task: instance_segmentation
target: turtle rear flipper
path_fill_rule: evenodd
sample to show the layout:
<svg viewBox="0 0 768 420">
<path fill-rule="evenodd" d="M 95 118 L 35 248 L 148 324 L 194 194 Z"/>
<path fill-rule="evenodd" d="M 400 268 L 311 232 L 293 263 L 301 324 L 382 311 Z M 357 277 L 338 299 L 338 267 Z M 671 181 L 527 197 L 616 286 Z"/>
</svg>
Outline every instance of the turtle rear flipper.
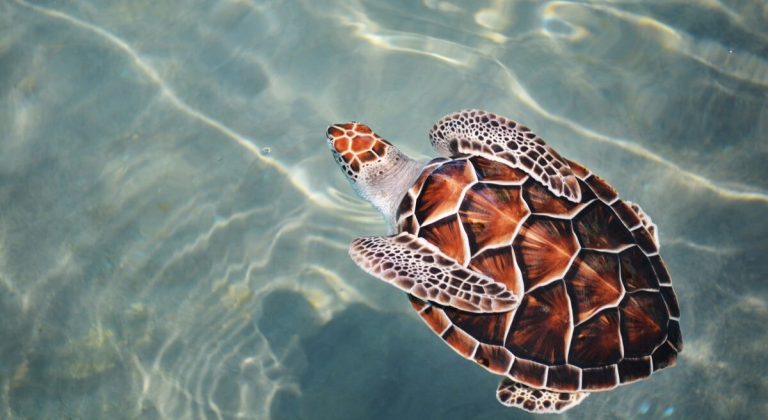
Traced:
<svg viewBox="0 0 768 420">
<path fill-rule="evenodd" d="M 349 253 L 355 263 L 369 273 L 385 281 L 418 298 L 469 312 L 482 313 L 505 312 L 516 308 L 519 303 L 519 297 L 507 289 L 505 285 L 489 277 L 462 266 L 425 240 L 408 233 L 402 233 L 396 236 L 384 237 L 365 237 L 355 239 L 350 246 Z"/>
<path fill-rule="evenodd" d="M 561 413 L 579 404 L 590 393 L 582 392 L 567 393 L 565 392 L 556 392 L 540 389 L 535 389 L 514 381 L 508 378 L 504 378 L 499 385 L 497 392 L 497 398 L 504 406 L 517 407 L 533 413 Z"/>
</svg>

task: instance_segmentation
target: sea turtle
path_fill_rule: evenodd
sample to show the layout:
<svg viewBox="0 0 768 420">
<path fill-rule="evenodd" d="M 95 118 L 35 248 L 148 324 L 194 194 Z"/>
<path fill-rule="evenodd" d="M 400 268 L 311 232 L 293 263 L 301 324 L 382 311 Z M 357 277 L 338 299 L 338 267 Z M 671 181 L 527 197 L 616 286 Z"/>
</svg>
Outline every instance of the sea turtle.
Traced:
<svg viewBox="0 0 768 420">
<path fill-rule="evenodd" d="M 480 110 L 466 110 L 440 118 L 429 133 L 431 144 L 441 157 L 423 163 L 410 158 L 362 123 L 331 124 L 326 135 L 333 155 L 358 194 L 373 204 L 386 218 L 390 236 L 356 238 L 348 249 L 351 257 L 363 270 L 407 292 L 413 307 L 430 328 L 458 353 L 503 377 L 495 395 L 502 404 L 538 413 L 562 412 L 580 403 L 587 395 L 646 378 L 654 372 L 673 365 L 683 346 L 679 322 L 679 309 L 668 271 L 660 256 L 656 226 L 637 204 L 622 200 L 611 186 L 577 162 L 563 158 L 527 127 L 506 118 Z"/>
</svg>

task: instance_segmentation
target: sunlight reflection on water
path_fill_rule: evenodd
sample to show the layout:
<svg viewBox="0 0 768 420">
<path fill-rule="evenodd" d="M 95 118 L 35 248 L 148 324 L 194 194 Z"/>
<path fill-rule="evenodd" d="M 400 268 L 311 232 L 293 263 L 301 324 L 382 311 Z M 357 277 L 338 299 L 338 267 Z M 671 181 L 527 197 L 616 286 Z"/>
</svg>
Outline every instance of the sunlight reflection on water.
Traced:
<svg viewBox="0 0 768 420">
<path fill-rule="evenodd" d="M 755 0 L 735 6 L 703 1 L 685 7 L 664 2 L 392 2 L 358 1 L 279 2 L 234 0 L 208 4 L 48 2 L 16 0 L 0 4 L 0 121 L 6 130 L 0 157 L 0 418 L 167 418 L 491 418 L 526 414 L 499 406 L 493 397 L 497 379 L 453 354 L 417 320 L 402 295 L 359 271 L 346 255 L 352 237 L 385 233 L 380 217 L 353 194 L 330 157 L 322 135 L 328 122 L 362 119 L 413 156 L 432 157 L 425 133 L 438 117 L 462 108 L 483 107 L 524 122 L 564 154 L 589 166 L 649 212 L 657 224 L 683 312 L 680 319 L 687 344 L 677 367 L 640 383 L 588 398 L 570 417 L 766 417 L 766 289 L 764 285 L 768 203 L 766 159 L 768 66 L 765 55 L 765 5 Z"/>
</svg>

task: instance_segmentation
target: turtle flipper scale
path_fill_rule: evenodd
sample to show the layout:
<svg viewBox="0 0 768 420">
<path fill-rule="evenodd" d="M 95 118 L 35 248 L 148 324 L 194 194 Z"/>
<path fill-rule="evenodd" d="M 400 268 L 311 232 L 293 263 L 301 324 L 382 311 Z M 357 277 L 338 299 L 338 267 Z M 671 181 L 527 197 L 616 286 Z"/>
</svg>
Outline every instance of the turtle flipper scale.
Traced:
<svg viewBox="0 0 768 420">
<path fill-rule="evenodd" d="M 350 246 L 349 254 L 358 265 L 369 273 L 420 299 L 426 300 L 468 312 L 483 313 L 504 312 L 517 308 L 520 299 L 503 285 L 484 275 L 462 266 L 425 240 L 408 233 L 402 233 L 396 236 L 382 237 L 364 237 L 355 239 Z"/>
<path fill-rule="evenodd" d="M 577 405 L 587 397 L 590 393 L 580 392 L 569 393 L 563 392 L 557 392 L 541 389 L 532 388 L 505 377 L 498 386 L 497 393 L 497 398 L 500 403 L 506 406 L 520 408 L 533 413 L 561 413 Z"/>
<path fill-rule="evenodd" d="M 548 188 L 555 195 L 577 203 L 581 201 L 581 190 L 576 176 L 566 161 L 540 138 L 523 125 L 494 114 L 479 110 L 466 110 L 444 116 L 434 126 L 429 134 L 431 143 L 438 153 L 450 157 L 462 154 L 481 155 L 491 159 L 504 161 L 513 167 L 521 169 Z"/>
</svg>

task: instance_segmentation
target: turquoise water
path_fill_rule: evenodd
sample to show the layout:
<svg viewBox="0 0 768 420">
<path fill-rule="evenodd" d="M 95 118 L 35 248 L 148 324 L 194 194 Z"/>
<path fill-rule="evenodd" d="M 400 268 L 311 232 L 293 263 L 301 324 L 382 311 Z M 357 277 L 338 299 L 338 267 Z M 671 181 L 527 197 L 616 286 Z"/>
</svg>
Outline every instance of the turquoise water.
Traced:
<svg viewBox="0 0 768 420">
<path fill-rule="evenodd" d="M 362 120 L 414 157 L 433 156 L 426 135 L 433 122 L 446 113 L 469 107 L 488 109 L 526 123 L 564 155 L 581 162 L 611 182 L 628 199 L 639 202 L 659 226 L 662 247 L 681 305 L 685 348 L 677 365 L 640 383 L 590 397 L 566 415 L 571 418 L 768 418 L 768 263 L 768 6 L 761 0 L 676 2 L 658 1 L 593 2 L 327 1 L 0 1 L 0 419 L 121 418 L 424 419 L 523 418 L 531 415 L 496 403 L 497 378 L 452 352 L 414 314 L 402 293 L 360 271 L 347 256 L 347 244 L 356 236 L 385 233 L 385 226 L 372 208 L 355 197 L 326 149 L 324 131 L 329 121 Z"/>
</svg>

